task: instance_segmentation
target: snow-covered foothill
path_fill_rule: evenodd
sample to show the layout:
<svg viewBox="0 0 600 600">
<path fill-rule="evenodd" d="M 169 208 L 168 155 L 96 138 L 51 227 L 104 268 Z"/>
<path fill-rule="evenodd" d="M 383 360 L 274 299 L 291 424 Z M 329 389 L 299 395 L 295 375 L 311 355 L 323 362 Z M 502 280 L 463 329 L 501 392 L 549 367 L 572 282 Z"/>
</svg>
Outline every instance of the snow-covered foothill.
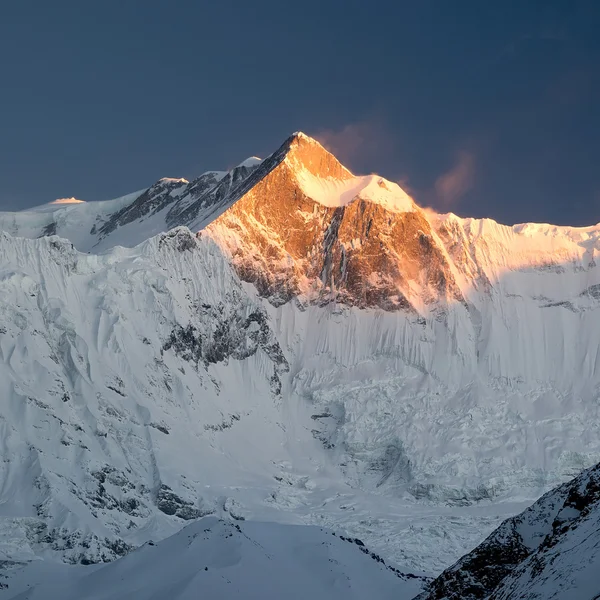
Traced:
<svg viewBox="0 0 600 600">
<path fill-rule="evenodd" d="M 31 563 L 25 567 L 13 566 L 0 592 L 1 600 L 141 600 L 163 599 L 176 600 L 195 600 L 199 598 L 252 600 L 261 598 L 268 599 L 361 600 L 369 596 L 381 600 L 409 600 L 422 589 L 425 579 L 411 574 L 405 574 L 368 549 L 360 539 L 348 538 L 318 527 L 255 522 L 230 522 L 207 517 L 193 523 L 167 539 L 156 543 L 150 542 L 121 559 L 106 565 L 95 565 L 90 567 L 58 565 L 53 570 L 41 562 Z"/>
</svg>

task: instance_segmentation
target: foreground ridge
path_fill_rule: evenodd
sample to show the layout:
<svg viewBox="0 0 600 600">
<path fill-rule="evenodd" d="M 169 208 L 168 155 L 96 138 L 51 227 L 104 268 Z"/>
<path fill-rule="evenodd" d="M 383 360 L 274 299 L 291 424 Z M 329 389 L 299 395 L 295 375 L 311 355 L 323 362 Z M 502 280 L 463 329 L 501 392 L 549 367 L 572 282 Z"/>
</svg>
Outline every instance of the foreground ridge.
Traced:
<svg viewBox="0 0 600 600">
<path fill-rule="evenodd" d="M 304 600 L 308 597 L 322 600 L 351 599 L 359 600 L 369 593 L 382 600 L 410 599 L 421 588 L 424 578 L 403 573 L 367 549 L 361 541 L 342 537 L 322 528 L 255 522 L 233 522 L 207 517 L 187 526 L 175 535 L 156 543 L 150 542 L 123 558 L 99 568 L 78 567 L 69 571 L 57 565 L 54 572 L 46 573 L 34 562 L 20 573 L 11 574 L 5 591 L 17 594 L 26 587 L 28 600 L 97 600 L 109 598 L 113 600 L 150 600 L 155 597 L 176 600 L 191 600 L 199 597 L 243 599 L 268 598 L 287 598 Z"/>
<path fill-rule="evenodd" d="M 597 534 L 600 523 L 600 465 L 596 465 L 569 482 L 549 492 L 524 512 L 506 521 L 479 546 L 439 576 L 417 600 L 440 600 L 456 598 L 467 600 L 509 600 L 515 598 L 554 600 L 576 598 L 596 598 L 600 593 L 598 570 L 600 563 L 600 551 Z"/>
</svg>

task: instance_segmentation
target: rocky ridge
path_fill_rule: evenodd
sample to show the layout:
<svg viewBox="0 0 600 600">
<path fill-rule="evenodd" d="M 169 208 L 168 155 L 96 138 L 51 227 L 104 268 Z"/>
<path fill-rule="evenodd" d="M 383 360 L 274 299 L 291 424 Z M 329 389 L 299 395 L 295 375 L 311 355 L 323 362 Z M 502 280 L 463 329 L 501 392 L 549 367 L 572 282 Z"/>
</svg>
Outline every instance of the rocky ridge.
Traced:
<svg viewBox="0 0 600 600">
<path fill-rule="evenodd" d="M 600 529 L 600 465 L 596 465 L 569 482 L 549 492 L 521 514 L 507 520 L 481 544 L 434 580 L 416 600 L 507 600 L 521 598 L 545 600 L 577 598 L 597 598 L 600 594 L 600 581 L 597 575 L 600 564 L 600 541 L 597 534 Z"/>
</svg>

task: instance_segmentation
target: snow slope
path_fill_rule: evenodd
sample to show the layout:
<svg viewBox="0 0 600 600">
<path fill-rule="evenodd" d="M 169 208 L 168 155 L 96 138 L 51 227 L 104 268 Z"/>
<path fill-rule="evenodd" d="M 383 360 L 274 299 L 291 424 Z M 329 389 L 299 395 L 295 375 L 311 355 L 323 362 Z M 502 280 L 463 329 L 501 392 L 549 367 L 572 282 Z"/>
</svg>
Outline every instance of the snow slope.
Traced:
<svg viewBox="0 0 600 600">
<path fill-rule="evenodd" d="M 200 597 L 238 599 L 280 598 L 325 600 L 358 599 L 370 596 L 380 599 L 409 600 L 422 588 L 422 578 L 404 575 L 366 548 L 362 541 L 338 536 L 331 532 L 316 527 L 281 525 L 272 523 L 246 522 L 234 523 L 208 517 L 195 522 L 169 538 L 157 543 L 151 542 L 121 559 L 102 567 L 64 567 L 48 572 L 45 565 L 38 562 L 31 563 L 24 569 L 14 569 L 5 581 L 6 588 L 0 590 L 0 599 L 42 600 L 149 600 L 158 598 L 173 600 L 194 600 Z"/>
<path fill-rule="evenodd" d="M 53 202 L 37 207 L 23 211 L 15 212 L 0 212 L 0 230 L 15 236 L 30 238 L 37 238 L 42 236 L 59 234 L 68 239 L 83 251 L 88 251 L 95 242 L 90 237 L 90 232 L 96 223 L 105 220 L 110 214 L 118 211 L 132 202 L 144 192 L 139 191 L 113 200 L 97 202 L 81 202 L 65 204 Z"/>
<path fill-rule="evenodd" d="M 128 251 L 124 249 L 102 256 L 80 254 L 67 242 L 54 237 L 30 241 L 0 234 L 0 380 L 2 403 L 0 422 L 3 461 L 0 467 L 0 516 L 11 535 L 2 536 L 0 551 L 14 559 L 57 553 L 70 563 L 112 559 L 152 536 L 165 536 L 183 525 L 183 521 L 222 509 L 235 513 L 235 502 L 207 486 L 257 481 L 271 476 L 260 470 L 278 455 L 281 437 L 273 404 L 281 374 L 289 369 L 262 309 L 245 291 L 214 243 L 196 240 L 189 230 L 174 230 Z"/>
</svg>

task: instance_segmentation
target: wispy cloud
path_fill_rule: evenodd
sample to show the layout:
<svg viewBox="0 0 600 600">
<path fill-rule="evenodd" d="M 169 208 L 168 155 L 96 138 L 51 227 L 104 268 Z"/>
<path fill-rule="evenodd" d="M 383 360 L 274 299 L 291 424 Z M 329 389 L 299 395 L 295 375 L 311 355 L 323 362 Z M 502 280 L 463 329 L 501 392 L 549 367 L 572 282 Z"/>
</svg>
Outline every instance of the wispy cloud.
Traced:
<svg viewBox="0 0 600 600">
<path fill-rule="evenodd" d="M 372 118 L 345 125 L 339 129 L 325 129 L 312 134 L 321 144 L 347 166 L 352 169 L 364 170 L 364 165 L 370 164 L 394 150 L 395 138 L 389 133 L 381 120 L 376 118 Z"/>
<path fill-rule="evenodd" d="M 370 168 L 381 174 L 381 164 L 390 165 L 390 162 L 403 162 L 397 160 L 398 154 L 402 154 L 402 148 L 397 138 L 386 128 L 383 120 L 372 118 L 348 124 L 338 129 L 327 129 L 310 134 L 350 169 L 358 173 L 372 172 Z M 469 139 L 459 146 L 463 149 L 456 153 L 454 162 L 449 169 L 433 179 L 433 186 L 416 187 L 411 184 L 411 178 L 403 172 L 393 175 L 389 178 L 394 181 L 419 204 L 433 206 L 440 210 L 448 210 L 457 206 L 465 195 L 474 187 L 476 180 L 477 155 L 475 148 L 481 149 L 482 141 L 478 139 Z"/>
<path fill-rule="evenodd" d="M 456 205 L 460 200 L 473 186 L 475 182 L 476 163 L 475 156 L 472 152 L 462 151 L 458 153 L 455 164 L 447 171 L 438 177 L 435 182 L 435 189 L 438 202 L 446 208 Z"/>
<path fill-rule="evenodd" d="M 403 191 L 410 196 L 413 200 L 417 201 L 418 194 L 418 190 L 415 189 L 410 182 L 410 178 L 406 175 L 402 175 L 402 176 L 395 178 L 395 183 L 402 188 Z"/>
</svg>

